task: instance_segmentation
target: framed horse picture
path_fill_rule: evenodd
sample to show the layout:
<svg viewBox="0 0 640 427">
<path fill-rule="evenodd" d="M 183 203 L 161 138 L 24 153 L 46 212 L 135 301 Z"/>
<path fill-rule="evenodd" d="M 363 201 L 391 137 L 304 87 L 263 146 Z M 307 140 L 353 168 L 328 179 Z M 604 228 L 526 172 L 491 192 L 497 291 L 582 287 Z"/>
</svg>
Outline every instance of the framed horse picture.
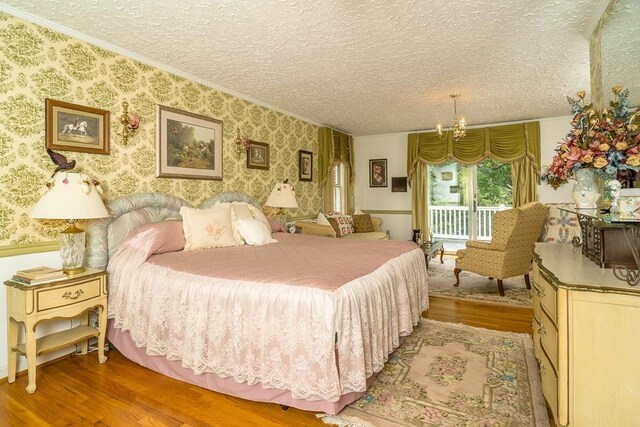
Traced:
<svg viewBox="0 0 640 427">
<path fill-rule="evenodd" d="M 58 150 L 80 152 L 96 154 L 109 154 L 109 124 L 110 115 L 109 111 L 46 98 L 45 102 L 46 112 L 46 147 L 53 150 Z"/>
</svg>

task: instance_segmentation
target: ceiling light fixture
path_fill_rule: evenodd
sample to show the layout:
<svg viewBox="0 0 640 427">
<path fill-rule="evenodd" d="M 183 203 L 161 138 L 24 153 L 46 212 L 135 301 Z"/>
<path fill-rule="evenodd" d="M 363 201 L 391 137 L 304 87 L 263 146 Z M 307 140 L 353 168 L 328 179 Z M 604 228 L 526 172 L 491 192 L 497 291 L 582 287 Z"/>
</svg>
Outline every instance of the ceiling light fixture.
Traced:
<svg viewBox="0 0 640 427">
<path fill-rule="evenodd" d="M 466 134 L 466 120 L 464 116 L 457 114 L 457 99 L 462 94 L 455 92 L 450 95 L 454 102 L 454 123 L 452 127 L 452 138 L 454 141 L 458 141 L 463 138 Z M 438 135 L 442 140 L 447 139 L 448 131 L 443 131 L 442 123 L 438 123 L 436 128 Z"/>
</svg>

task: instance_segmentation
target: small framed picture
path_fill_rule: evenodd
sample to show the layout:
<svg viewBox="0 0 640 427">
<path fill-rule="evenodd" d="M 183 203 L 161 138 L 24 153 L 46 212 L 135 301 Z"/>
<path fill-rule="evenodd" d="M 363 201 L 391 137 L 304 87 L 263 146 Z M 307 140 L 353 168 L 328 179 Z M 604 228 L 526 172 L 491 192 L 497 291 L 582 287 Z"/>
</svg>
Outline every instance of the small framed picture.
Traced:
<svg viewBox="0 0 640 427">
<path fill-rule="evenodd" d="M 313 153 L 309 151 L 299 150 L 299 181 L 312 181 L 313 179 L 312 170 L 313 172 Z"/>
<path fill-rule="evenodd" d="M 249 148 L 247 152 L 247 169 L 256 169 L 269 170 L 269 145 L 265 143 L 253 141 L 249 140 Z"/>
<path fill-rule="evenodd" d="M 387 159 L 369 159 L 370 173 L 370 187 L 387 187 Z"/>
<path fill-rule="evenodd" d="M 222 153 L 222 121 L 180 110 L 158 105 L 157 110 L 157 177 L 196 179 L 221 180 L 223 172 Z"/>
<path fill-rule="evenodd" d="M 110 115 L 109 111 L 46 98 L 45 102 L 46 112 L 46 147 L 53 150 L 58 150 L 99 154 L 109 154 L 109 133 Z"/>
<path fill-rule="evenodd" d="M 392 177 L 392 181 L 391 190 L 393 192 L 407 192 L 407 177 Z"/>
<path fill-rule="evenodd" d="M 442 172 L 442 180 L 444 181 L 448 181 L 453 180 L 453 173 L 449 171 L 445 172 Z"/>
</svg>

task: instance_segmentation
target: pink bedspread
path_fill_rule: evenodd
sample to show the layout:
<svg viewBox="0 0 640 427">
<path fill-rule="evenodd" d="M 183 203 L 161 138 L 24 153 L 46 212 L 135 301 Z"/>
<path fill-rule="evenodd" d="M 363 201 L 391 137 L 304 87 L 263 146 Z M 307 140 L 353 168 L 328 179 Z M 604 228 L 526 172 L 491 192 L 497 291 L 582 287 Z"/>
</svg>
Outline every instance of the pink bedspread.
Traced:
<svg viewBox="0 0 640 427">
<path fill-rule="evenodd" d="M 172 252 L 151 256 L 146 262 L 176 271 L 187 272 L 199 275 L 232 280 L 250 281 L 257 283 L 273 283 L 297 286 L 308 286 L 328 290 L 334 290 L 351 281 L 372 272 L 391 259 L 399 255 L 416 249 L 414 242 L 383 240 L 365 242 L 356 240 L 330 238 L 297 234 L 279 233 L 277 239 L 279 243 L 262 246 L 242 246 L 191 251 Z"/>
<path fill-rule="evenodd" d="M 134 343 L 149 355 L 158 355 L 178 362 L 195 374 L 214 373 L 219 377 L 268 389 L 290 390 L 292 399 L 337 402 L 348 393 L 361 393 L 366 390 L 367 378 L 382 369 L 389 355 L 399 344 L 400 338 L 411 333 L 421 314 L 428 306 L 427 277 L 423 252 L 412 243 L 388 241 L 355 241 L 279 233 L 275 237 L 281 242 L 258 247 L 223 248 L 151 256 L 144 239 L 133 239 L 109 261 L 109 316 L 116 328 L 128 333 Z"/>
</svg>

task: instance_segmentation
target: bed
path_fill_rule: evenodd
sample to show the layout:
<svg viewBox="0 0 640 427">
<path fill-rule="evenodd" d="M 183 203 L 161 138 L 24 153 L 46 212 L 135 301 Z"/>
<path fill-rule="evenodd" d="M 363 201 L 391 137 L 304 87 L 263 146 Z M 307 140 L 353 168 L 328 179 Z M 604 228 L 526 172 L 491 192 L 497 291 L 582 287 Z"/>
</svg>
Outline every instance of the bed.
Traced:
<svg viewBox="0 0 640 427">
<path fill-rule="evenodd" d="M 428 308 L 428 288 L 424 253 L 411 242 L 346 240 L 287 233 L 273 233 L 277 243 L 260 246 L 243 246 L 187 251 L 177 250 L 165 240 L 162 252 L 145 231 L 160 225 L 175 228 L 182 206 L 190 207 L 189 203 L 177 197 L 160 193 L 141 193 L 115 200 L 107 205 L 110 217 L 92 222 L 87 229 L 87 266 L 107 270 L 109 275 L 109 301 L 107 338 L 124 355 L 136 363 L 174 378 L 237 397 L 334 414 L 363 395 L 369 382 L 383 367 L 389 355 L 400 343 L 401 338 L 411 333 L 422 312 Z M 255 199 L 243 193 L 226 192 L 211 197 L 199 207 L 206 210 L 220 203 L 242 202 L 260 208 Z"/>
</svg>

